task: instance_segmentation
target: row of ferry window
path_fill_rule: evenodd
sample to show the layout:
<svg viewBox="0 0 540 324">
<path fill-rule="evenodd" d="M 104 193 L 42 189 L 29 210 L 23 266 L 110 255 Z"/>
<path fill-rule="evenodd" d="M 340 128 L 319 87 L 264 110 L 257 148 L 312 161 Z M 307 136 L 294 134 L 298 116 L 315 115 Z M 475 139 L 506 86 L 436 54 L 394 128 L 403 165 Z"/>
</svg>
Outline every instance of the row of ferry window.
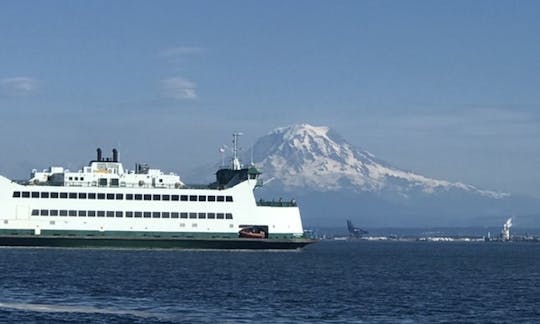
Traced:
<svg viewBox="0 0 540 324">
<path fill-rule="evenodd" d="M 120 218 L 124 217 L 131 218 L 170 218 L 193 219 L 233 219 L 232 213 L 224 213 L 182 212 L 158 212 L 126 211 L 127 212 L 119 211 L 100 211 L 88 210 L 90 211 L 82 210 L 54 210 L 42 209 L 33 209 L 31 213 L 32 216 L 59 216 L 82 217 L 115 217 Z"/>
<path fill-rule="evenodd" d="M 56 192 L 43 192 L 13 191 L 13 198 L 46 198 L 77 199 L 120 200 L 142 200 L 151 201 L 149 200 L 158 201 L 178 201 L 223 202 L 233 202 L 233 196 L 224 196 L 220 195 L 216 196 L 212 195 L 190 195 L 148 194 L 133 194 L 111 193 L 78 193 Z"/>
</svg>

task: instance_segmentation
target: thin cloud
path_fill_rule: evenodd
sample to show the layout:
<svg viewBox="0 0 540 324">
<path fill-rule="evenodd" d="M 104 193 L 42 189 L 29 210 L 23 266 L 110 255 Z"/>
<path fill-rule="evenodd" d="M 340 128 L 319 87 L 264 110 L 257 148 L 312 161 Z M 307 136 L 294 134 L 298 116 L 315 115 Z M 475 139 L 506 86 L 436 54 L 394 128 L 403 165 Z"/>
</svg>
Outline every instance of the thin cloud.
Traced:
<svg viewBox="0 0 540 324">
<path fill-rule="evenodd" d="M 183 57 L 185 56 L 198 54 L 204 52 L 204 48 L 199 47 L 179 46 L 181 47 L 175 47 L 163 50 L 158 53 L 159 58 L 160 57 L 167 58 L 176 58 Z"/>
<path fill-rule="evenodd" d="M 160 81 L 161 85 L 161 94 L 163 98 L 179 100 L 192 100 L 198 98 L 196 83 L 188 79 L 181 77 L 172 77 L 163 79 Z M 158 54 L 158 56 L 174 64 L 184 64 L 184 58 L 202 53 L 204 49 L 200 47 L 190 46 L 179 46 L 162 50 Z"/>
<path fill-rule="evenodd" d="M 196 89 L 196 84 L 190 80 L 180 77 L 174 77 L 161 80 L 162 96 L 165 98 L 181 100 L 191 99 L 192 100 L 198 97 Z"/>
<path fill-rule="evenodd" d="M 36 78 L 28 77 L 21 76 L 19 77 L 15 77 L 0 79 L 0 91 L 3 95 L 12 96 L 29 96 L 34 94 L 38 91 L 39 83 Z"/>
</svg>

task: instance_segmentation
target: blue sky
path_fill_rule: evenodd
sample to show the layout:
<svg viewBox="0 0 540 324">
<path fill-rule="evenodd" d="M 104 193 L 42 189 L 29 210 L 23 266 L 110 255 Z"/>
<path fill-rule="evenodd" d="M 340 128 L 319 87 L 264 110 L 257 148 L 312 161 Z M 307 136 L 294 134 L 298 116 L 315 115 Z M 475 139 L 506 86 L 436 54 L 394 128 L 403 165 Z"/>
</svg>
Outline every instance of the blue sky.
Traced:
<svg viewBox="0 0 540 324">
<path fill-rule="evenodd" d="M 220 160 L 216 149 L 223 143 L 229 143 L 232 130 L 243 130 L 245 147 L 275 127 L 303 122 L 330 126 L 350 142 L 395 165 L 428 176 L 472 184 L 483 188 L 540 196 L 540 3 L 531 1 L 42 1 L 1 1 L 0 6 L 0 146 L 2 153 L 0 172 L 11 177 L 24 178 L 31 168 L 46 168 L 51 162 L 77 168 L 93 157 L 97 146 L 107 151 L 118 146 L 126 163 L 146 160 L 156 166 L 184 173 L 201 164 Z"/>
</svg>

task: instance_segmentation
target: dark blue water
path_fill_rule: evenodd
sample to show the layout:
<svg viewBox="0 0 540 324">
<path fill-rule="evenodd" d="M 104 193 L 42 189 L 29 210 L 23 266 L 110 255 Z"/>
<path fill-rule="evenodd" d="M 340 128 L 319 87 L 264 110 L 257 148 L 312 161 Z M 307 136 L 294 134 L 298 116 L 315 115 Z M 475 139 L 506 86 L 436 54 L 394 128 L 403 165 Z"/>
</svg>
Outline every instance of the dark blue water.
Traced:
<svg viewBox="0 0 540 324">
<path fill-rule="evenodd" d="M 320 242 L 300 252 L 244 252 L 141 250 L 112 250 L 0 248 L 0 322 L 95 322 L 120 323 L 217 322 L 222 323 L 269 322 L 390 323 L 443 322 L 540 322 L 540 244 L 512 243 L 345 242 Z"/>
</svg>

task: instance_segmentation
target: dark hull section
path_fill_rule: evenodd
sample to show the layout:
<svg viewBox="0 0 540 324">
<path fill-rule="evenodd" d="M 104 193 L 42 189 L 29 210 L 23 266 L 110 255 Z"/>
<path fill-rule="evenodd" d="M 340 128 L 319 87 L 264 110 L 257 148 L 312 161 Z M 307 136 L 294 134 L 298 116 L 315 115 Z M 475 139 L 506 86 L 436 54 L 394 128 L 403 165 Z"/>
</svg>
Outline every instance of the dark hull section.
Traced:
<svg viewBox="0 0 540 324">
<path fill-rule="evenodd" d="M 93 248 L 132 248 L 187 249 L 219 249 L 223 250 L 234 249 L 261 250 L 285 250 L 300 249 L 309 244 L 317 242 L 316 241 L 307 239 L 292 239 L 288 240 L 266 239 L 179 239 L 153 238 L 134 238 L 112 237 L 80 237 L 58 236 L 39 236 L 5 235 L 0 237 L 0 246 L 37 247 L 70 247 Z"/>
</svg>

